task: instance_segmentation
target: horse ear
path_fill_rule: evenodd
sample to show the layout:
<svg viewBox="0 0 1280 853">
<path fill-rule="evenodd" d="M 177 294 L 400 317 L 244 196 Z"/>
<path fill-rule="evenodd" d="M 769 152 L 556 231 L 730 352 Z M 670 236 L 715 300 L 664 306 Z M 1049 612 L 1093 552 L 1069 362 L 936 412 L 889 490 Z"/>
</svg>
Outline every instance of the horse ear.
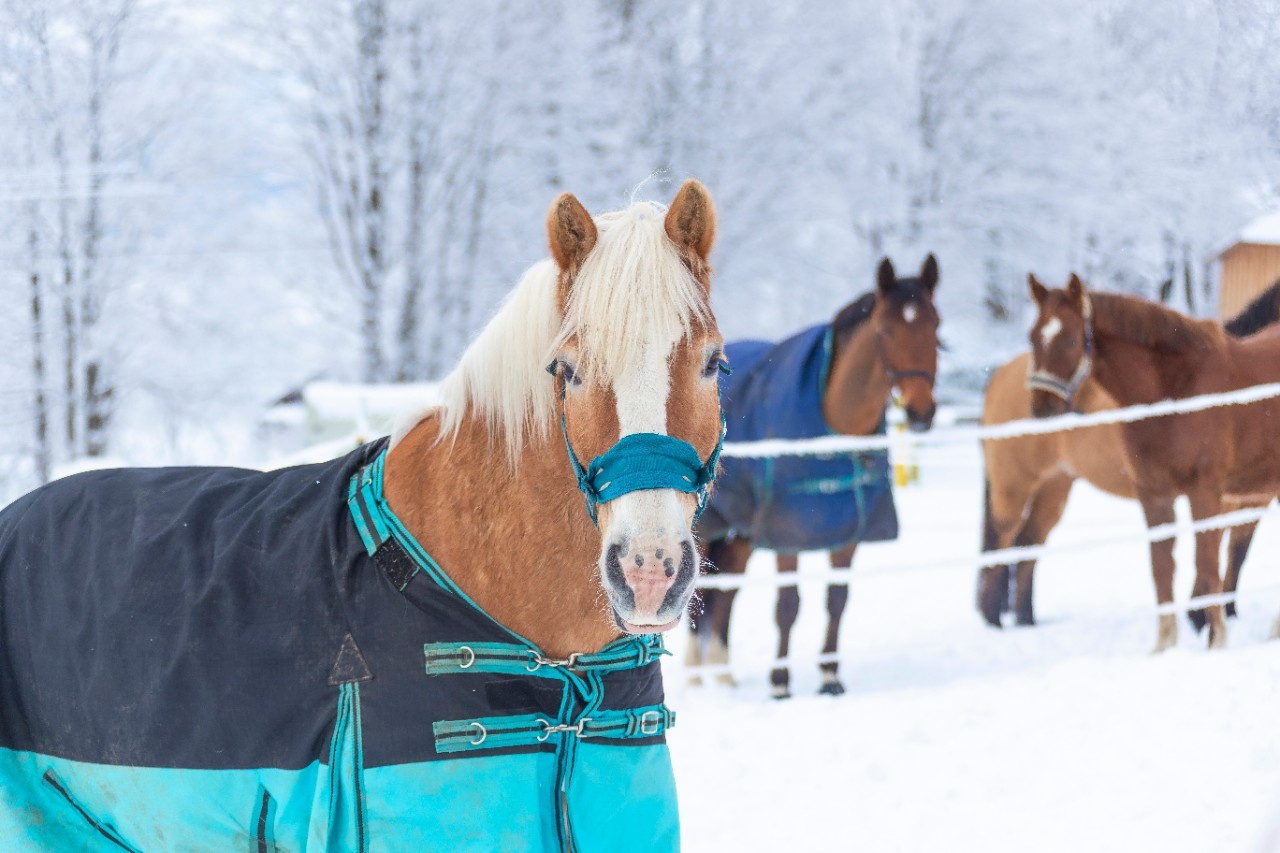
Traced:
<svg viewBox="0 0 1280 853">
<path fill-rule="evenodd" d="M 1048 295 L 1047 289 L 1043 284 L 1039 282 L 1034 273 L 1029 273 L 1027 278 L 1030 293 L 1034 301 L 1038 304 L 1043 304 Z"/>
<path fill-rule="evenodd" d="M 1069 297 L 1077 309 L 1083 309 L 1085 288 L 1083 283 L 1077 274 L 1073 272 L 1071 275 L 1066 289 Z"/>
<path fill-rule="evenodd" d="M 934 255 L 930 253 L 923 263 L 920 275 L 920 279 L 927 290 L 932 294 L 936 288 L 939 278 L 939 273 L 938 264 Z"/>
<path fill-rule="evenodd" d="M 560 270 L 571 275 L 577 271 L 597 241 L 597 229 L 589 213 L 572 193 L 564 193 L 554 201 L 548 214 L 547 224 L 551 254 Z"/>
<path fill-rule="evenodd" d="M 881 262 L 878 268 L 877 275 L 877 288 L 881 294 L 887 296 L 893 290 L 896 285 L 896 275 L 892 264 L 889 258 L 885 257 Z"/>
<path fill-rule="evenodd" d="M 716 228 L 716 212 L 710 195 L 704 185 L 693 179 L 688 179 L 683 184 L 671 204 L 666 215 L 664 225 L 668 237 L 685 252 L 689 260 L 697 266 L 706 267 L 714 241 Z"/>
</svg>

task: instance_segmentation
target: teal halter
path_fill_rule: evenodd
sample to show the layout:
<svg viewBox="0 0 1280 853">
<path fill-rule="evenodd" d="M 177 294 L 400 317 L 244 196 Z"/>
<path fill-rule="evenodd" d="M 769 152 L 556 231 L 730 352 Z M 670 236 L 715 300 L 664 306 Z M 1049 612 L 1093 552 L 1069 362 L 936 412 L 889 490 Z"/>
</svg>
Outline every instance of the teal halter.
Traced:
<svg viewBox="0 0 1280 853">
<path fill-rule="evenodd" d="M 670 489 L 697 495 L 696 519 L 701 516 L 708 502 L 726 431 L 725 417 L 722 410 L 720 436 L 705 465 L 691 444 L 675 437 L 652 433 L 635 433 L 623 436 L 606 452 L 596 457 L 584 468 L 574 451 L 568 436 L 567 421 L 563 406 L 565 388 L 561 385 L 562 408 L 561 426 L 569 459 L 576 476 L 578 487 L 584 496 L 589 517 L 598 527 L 597 506 L 634 491 L 657 489 Z M 548 372 L 554 372 L 554 362 Z"/>
</svg>

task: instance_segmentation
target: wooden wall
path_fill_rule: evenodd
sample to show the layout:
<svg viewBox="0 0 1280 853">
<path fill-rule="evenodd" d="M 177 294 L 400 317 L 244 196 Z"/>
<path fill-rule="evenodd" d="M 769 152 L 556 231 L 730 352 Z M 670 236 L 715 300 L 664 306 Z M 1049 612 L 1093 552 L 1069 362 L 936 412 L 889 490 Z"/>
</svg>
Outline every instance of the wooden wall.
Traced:
<svg viewBox="0 0 1280 853">
<path fill-rule="evenodd" d="M 1221 267 L 1219 317 L 1225 321 L 1233 317 L 1255 297 L 1280 278 L 1280 246 L 1248 243 L 1238 243 L 1221 255 Z"/>
</svg>

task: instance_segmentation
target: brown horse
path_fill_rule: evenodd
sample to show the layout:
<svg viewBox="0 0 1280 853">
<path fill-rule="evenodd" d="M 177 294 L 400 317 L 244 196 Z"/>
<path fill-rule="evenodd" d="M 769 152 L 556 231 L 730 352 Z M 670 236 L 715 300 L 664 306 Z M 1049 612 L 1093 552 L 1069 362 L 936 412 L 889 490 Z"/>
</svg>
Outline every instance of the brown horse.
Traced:
<svg viewBox="0 0 1280 853">
<path fill-rule="evenodd" d="M 870 435 L 882 428 L 890 392 L 897 388 L 913 430 L 929 429 L 936 409 L 933 390 L 937 362 L 939 318 L 933 298 L 939 278 L 937 261 L 930 254 L 917 277 L 898 278 L 888 258 L 879 265 L 876 289 L 843 308 L 829 325 L 830 353 L 822 387 L 816 391 L 812 403 L 820 431 L 848 435 Z M 872 536 L 843 537 L 805 546 L 785 545 L 757 535 L 769 521 L 754 513 L 748 518 L 722 522 L 720 531 L 732 529 L 732 535 L 721 535 L 700 525 L 699 534 L 710 540 L 704 545 L 706 559 L 722 573 L 742 574 L 759 537 L 765 547 L 776 548 L 779 573 L 796 573 L 799 551 L 826 547 L 832 568 L 849 569 L 859 541 L 867 541 Z M 699 636 L 690 637 L 688 663 L 728 664 L 729 621 L 736 590 L 702 590 L 704 618 L 695 621 Z M 786 658 L 799 607 L 799 593 L 795 585 L 780 587 L 775 614 L 779 633 L 778 658 Z M 823 655 L 833 655 L 838 647 L 841 619 L 848 600 L 848 584 L 830 584 L 826 601 L 828 617 Z M 822 693 L 837 695 L 844 692 L 835 660 L 821 662 Z M 779 699 L 790 695 L 789 667 L 779 666 L 771 674 L 772 692 Z M 770 488 L 780 492 L 790 486 L 780 464 L 772 469 Z M 758 488 L 762 469 L 750 468 L 741 476 L 756 479 L 751 488 Z M 727 492 L 736 469 L 724 468 L 723 484 Z M 714 517 L 724 494 L 714 495 L 708 517 Z M 730 418 L 727 439 L 734 442 L 737 424 Z M 847 492 L 836 497 L 852 507 L 855 497 Z M 772 514 L 772 505 L 763 500 L 755 509 Z M 717 678 L 731 684 L 732 678 L 724 673 Z M 891 525 L 896 536 L 896 516 Z"/>
<path fill-rule="evenodd" d="M 1122 498 L 1137 499 L 1133 480 L 1119 424 L 984 442 L 984 552 L 1013 546 L 1041 546 L 1062 516 L 1072 484 L 1081 477 L 1101 490 Z M 1026 383 L 1030 370 L 1030 353 L 1023 353 L 995 370 L 984 395 L 982 424 L 991 425 L 1030 417 L 1031 392 Z M 1000 628 L 1000 616 L 1010 600 L 1009 588 L 1015 577 L 1008 566 L 986 566 L 979 571 L 977 606 L 989 624 Z M 1244 337 L 1280 320 L 1280 282 L 1270 287 L 1223 327 L 1232 337 Z M 1223 590 L 1234 592 L 1257 524 L 1251 523 L 1228 530 L 1228 564 Z M 1033 586 L 1036 559 L 1021 561 L 1016 567 L 1014 608 L 1017 625 L 1034 625 Z M 1086 413 L 1115 408 L 1114 400 L 1091 378 L 1085 378 L 1072 401 L 1073 410 Z M 1197 631 L 1204 627 L 1204 612 L 1196 609 L 1188 614 Z M 1226 616 L 1235 617 L 1235 602 L 1226 604 Z"/>
<path fill-rule="evenodd" d="M 1042 417 L 1066 413 L 1083 378 L 1091 376 L 1120 406 L 1152 403 L 1280 381 L 1280 328 L 1273 327 L 1241 340 L 1232 339 L 1217 322 L 1191 318 L 1159 305 L 1130 296 L 1088 291 L 1074 273 L 1065 289 L 1048 289 L 1032 276 L 1028 282 L 1039 313 L 1030 335 L 1034 368 L 1030 374 L 1032 415 Z M 1266 503 L 1280 491 L 1280 457 L 1274 451 L 1280 423 L 1280 401 L 1273 399 L 1121 424 L 1122 443 L 1131 466 L 1136 493 L 1149 528 L 1174 522 L 1174 499 L 1186 494 L 1195 520 L 1221 514 L 1225 503 Z M 1223 591 L 1219 567 L 1220 529 L 1196 533 L 1196 577 L 1192 595 L 1212 595 Z M 1173 539 L 1151 543 L 1152 570 L 1159 604 L 1173 602 Z M 1227 638 L 1223 605 L 1205 607 L 1211 649 L 1225 646 Z M 1172 613 L 1158 616 L 1157 652 L 1176 644 L 1178 622 Z"/>
</svg>

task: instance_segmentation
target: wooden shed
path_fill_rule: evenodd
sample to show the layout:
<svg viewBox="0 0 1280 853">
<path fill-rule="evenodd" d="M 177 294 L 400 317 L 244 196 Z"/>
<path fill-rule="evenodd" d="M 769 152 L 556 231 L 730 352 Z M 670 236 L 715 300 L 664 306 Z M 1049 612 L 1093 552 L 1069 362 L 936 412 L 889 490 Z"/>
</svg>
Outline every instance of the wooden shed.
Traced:
<svg viewBox="0 0 1280 853">
<path fill-rule="evenodd" d="M 1219 291 L 1219 317 L 1225 319 L 1233 317 L 1260 293 L 1280 278 L 1280 211 L 1256 219 L 1244 228 L 1231 244 L 1217 255 L 1220 266 Z"/>
</svg>

